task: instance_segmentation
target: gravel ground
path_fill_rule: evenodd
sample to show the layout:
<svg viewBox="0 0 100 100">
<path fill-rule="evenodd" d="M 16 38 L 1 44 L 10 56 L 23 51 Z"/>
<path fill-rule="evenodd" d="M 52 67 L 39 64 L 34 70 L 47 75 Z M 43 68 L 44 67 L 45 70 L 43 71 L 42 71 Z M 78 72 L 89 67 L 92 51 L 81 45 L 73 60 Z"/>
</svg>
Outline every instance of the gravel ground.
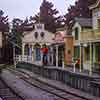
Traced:
<svg viewBox="0 0 100 100">
<path fill-rule="evenodd" d="M 1 75 L 2 77 L 9 86 L 13 88 L 11 89 L 13 89 L 21 96 L 26 100 L 63 100 L 51 94 L 41 90 L 38 88 L 32 86 L 21 79 L 17 76 L 13 75 L 12 73 L 7 70 L 3 70 L 3 73 Z"/>
</svg>

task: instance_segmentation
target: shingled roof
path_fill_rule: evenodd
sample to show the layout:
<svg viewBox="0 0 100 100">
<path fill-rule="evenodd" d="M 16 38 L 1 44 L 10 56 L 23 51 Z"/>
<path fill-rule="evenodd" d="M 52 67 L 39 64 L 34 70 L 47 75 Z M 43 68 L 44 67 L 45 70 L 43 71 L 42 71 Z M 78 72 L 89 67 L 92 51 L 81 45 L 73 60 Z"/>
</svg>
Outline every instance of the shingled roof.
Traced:
<svg viewBox="0 0 100 100">
<path fill-rule="evenodd" d="M 96 1 L 92 3 L 89 7 L 90 10 L 96 8 L 98 5 L 99 7 L 100 1 L 100 0 L 94 0 Z"/>
<path fill-rule="evenodd" d="M 91 28 L 92 26 L 92 19 L 90 18 L 75 18 L 75 22 L 77 22 L 82 26 L 80 27 L 84 27 Z"/>
</svg>

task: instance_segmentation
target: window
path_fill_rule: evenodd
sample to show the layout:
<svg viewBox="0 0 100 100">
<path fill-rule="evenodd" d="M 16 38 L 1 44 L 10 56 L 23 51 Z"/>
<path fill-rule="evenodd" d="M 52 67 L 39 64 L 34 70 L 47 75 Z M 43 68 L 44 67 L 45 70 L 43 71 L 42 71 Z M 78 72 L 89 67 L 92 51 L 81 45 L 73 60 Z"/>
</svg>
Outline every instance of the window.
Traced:
<svg viewBox="0 0 100 100">
<path fill-rule="evenodd" d="M 75 28 L 75 40 L 78 40 L 79 31 L 78 28 Z"/>
<path fill-rule="evenodd" d="M 77 59 L 80 57 L 80 47 L 78 46 L 77 45 L 74 49 L 74 58 Z"/>
<path fill-rule="evenodd" d="M 29 51 L 28 44 L 26 44 L 25 47 L 25 55 L 29 55 Z"/>
<path fill-rule="evenodd" d="M 35 32 L 34 35 L 34 36 L 37 40 L 38 36 L 38 32 Z"/>
<path fill-rule="evenodd" d="M 98 19 L 98 28 L 100 28 L 100 19 Z"/>
<path fill-rule="evenodd" d="M 42 33 L 40 34 L 43 39 L 44 37 L 44 32 L 40 32 Z"/>
<path fill-rule="evenodd" d="M 37 25 L 37 29 L 42 29 L 42 25 Z"/>
</svg>

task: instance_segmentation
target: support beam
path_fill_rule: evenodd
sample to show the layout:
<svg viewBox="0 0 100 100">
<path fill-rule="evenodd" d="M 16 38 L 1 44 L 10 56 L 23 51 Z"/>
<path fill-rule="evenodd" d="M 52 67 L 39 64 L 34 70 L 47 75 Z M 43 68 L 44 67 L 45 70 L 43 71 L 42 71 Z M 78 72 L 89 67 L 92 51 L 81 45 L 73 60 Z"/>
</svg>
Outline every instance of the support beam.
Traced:
<svg viewBox="0 0 100 100">
<path fill-rule="evenodd" d="M 82 72 L 82 45 L 80 43 L 80 72 Z"/>
<path fill-rule="evenodd" d="M 89 67 L 90 65 L 89 70 L 89 74 L 91 77 L 92 73 L 92 44 L 90 42 L 90 63 Z"/>
<path fill-rule="evenodd" d="M 40 53 L 41 51 L 41 65 L 43 65 L 43 53 L 41 49 L 42 48 L 43 48 L 43 44 L 41 42 L 40 46 L 41 45 L 40 51 L 41 50 Z M 36 58 L 36 53 L 34 53 L 35 55 Z"/>
<path fill-rule="evenodd" d="M 94 43 L 93 45 L 93 63 L 95 63 L 96 59 L 96 47 Z"/>
<path fill-rule="evenodd" d="M 29 62 L 32 63 L 32 46 L 33 45 L 29 44 Z"/>
<path fill-rule="evenodd" d="M 25 44 L 23 42 L 22 47 L 22 56 L 24 56 L 25 52 Z"/>
<path fill-rule="evenodd" d="M 65 51 L 63 46 L 62 53 L 62 67 L 64 70 L 65 66 L 65 60 L 64 62 L 65 58 L 65 53 L 64 55 Z"/>
<path fill-rule="evenodd" d="M 58 45 L 56 45 L 56 67 L 58 67 Z"/>
<path fill-rule="evenodd" d="M 13 61 L 15 69 L 16 67 L 16 62 L 15 55 L 16 57 L 15 52 L 15 46 L 13 44 Z"/>
<path fill-rule="evenodd" d="M 34 50 L 33 49 L 34 45 L 32 43 L 32 64 L 34 61 Z"/>
<path fill-rule="evenodd" d="M 32 45 L 29 45 L 29 56 L 32 56 Z"/>
<path fill-rule="evenodd" d="M 52 62 L 52 66 L 54 61 L 53 54 L 53 47 L 51 47 L 51 52 Z"/>
<path fill-rule="evenodd" d="M 82 64 L 84 70 L 85 57 L 85 48 L 82 44 Z"/>
</svg>

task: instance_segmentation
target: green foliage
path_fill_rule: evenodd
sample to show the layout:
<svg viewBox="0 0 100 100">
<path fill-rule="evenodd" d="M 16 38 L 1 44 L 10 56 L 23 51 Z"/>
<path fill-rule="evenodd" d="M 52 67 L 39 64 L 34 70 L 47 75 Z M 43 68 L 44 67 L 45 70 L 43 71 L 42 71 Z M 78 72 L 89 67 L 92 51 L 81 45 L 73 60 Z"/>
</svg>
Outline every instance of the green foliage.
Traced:
<svg viewBox="0 0 100 100">
<path fill-rule="evenodd" d="M 65 20 L 66 18 L 65 23 L 68 25 L 66 26 L 70 26 L 70 24 L 73 20 L 74 22 L 74 18 L 77 17 L 89 18 L 93 16 L 90 14 L 92 14 L 90 10 L 89 9 L 89 5 L 95 1 L 96 0 L 78 0 L 75 4 L 74 6 L 70 6 L 68 10 L 68 12 L 65 16 Z"/>
<path fill-rule="evenodd" d="M 22 25 L 23 21 L 19 19 L 15 18 L 17 19 L 13 19 L 12 24 L 12 29 L 10 34 L 9 35 L 10 39 L 9 37 L 10 41 L 11 41 L 15 43 L 16 44 L 21 47 L 22 43 L 22 33 L 23 33 L 21 25 Z"/>
<path fill-rule="evenodd" d="M 8 32 L 9 30 L 9 29 L 8 16 L 4 16 L 4 12 L 1 10 L 0 11 L 0 31 L 3 32 Z"/>
<path fill-rule="evenodd" d="M 40 7 L 40 12 L 36 15 L 34 17 L 30 17 L 30 20 L 32 20 L 36 23 L 39 23 L 40 22 L 45 24 L 45 28 L 49 31 L 51 32 L 55 32 L 57 28 L 63 27 L 62 26 L 62 22 L 63 20 L 61 16 L 58 16 L 59 12 L 57 11 L 58 10 L 53 8 L 54 6 L 51 2 L 44 0 L 43 1 Z"/>
<path fill-rule="evenodd" d="M 13 18 L 12 25 L 11 34 L 10 32 L 9 37 L 10 41 L 11 41 L 18 45 L 18 47 L 22 48 L 21 47 L 22 45 L 22 40 L 23 34 L 25 27 L 25 25 L 29 24 L 28 23 L 28 19 L 27 18 L 24 20 L 20 20 L 22 19 L 15 18 L 14 20 Z"/>
</svg>

